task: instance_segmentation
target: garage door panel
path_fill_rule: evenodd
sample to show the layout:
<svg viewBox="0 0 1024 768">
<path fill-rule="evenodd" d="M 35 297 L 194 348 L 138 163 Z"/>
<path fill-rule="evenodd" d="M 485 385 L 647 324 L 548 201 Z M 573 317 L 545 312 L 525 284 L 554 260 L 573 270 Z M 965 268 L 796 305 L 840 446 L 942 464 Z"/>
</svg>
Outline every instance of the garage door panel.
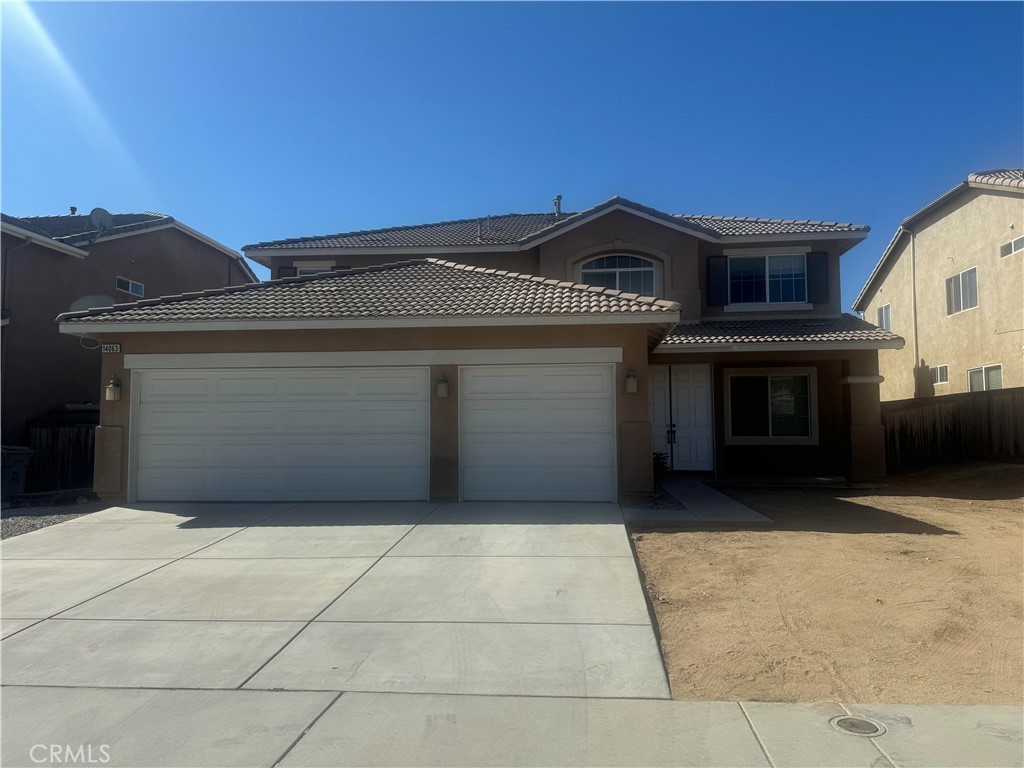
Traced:
<svg viewBox="0 0 1024 768">
<path fill-rule="evenodd" d="M 464 471 L 464 491 L 467 499 L 538 500 L 573 501 L 606 501 L 614 495 L 614 485 L 605 468 L 555 468 L 535 465 L 527 467 L 505 468 L 469 468 Z"/>
<path fill-rule="evenodd" d="M 429 369 L 412 369 L 310 369 L 262 371 L 146 372 L 141 377 L 136 456 L 136 497 L 141 500 L 422 500 L 428 496 L 429 466 Z"/>
<path fill-rule="evenodd" d="M 582 402 L 550 400 L 546 401 L 503 401 L 496 403 L 477 401 L 465 403 L 463 410 L 465 431 L 488 430 L 521 431 L 525 428 L 539 432 L 557 432 L 567 429 L 590 432 L 603 432 L 611 429 L 613 422 L 610 399 L 601 398 Z"/>
<path fill-rule="evenodd" d="M 465 467 L 523 466 L 542 465 L 607 467 L 607 459 L 614 449 L 611 438 L 605 435 L 593 435 L 589 440 L 581 440 L 575 436 L 556 437 L 521 434 L 491 436 L 467 435 L 464 448 L 466 455 Z"/>
<path fill-rule="evenodd" d="M 614 367 L 598 365 L 554 365 L 550 366 L 503 366 L 467 367 L 460 370 L 461 418 L 460 458 L 462 470 L 463 497 L 468 500 L 564 500 L 611 501 L 616 497 Z"/>
</svg>

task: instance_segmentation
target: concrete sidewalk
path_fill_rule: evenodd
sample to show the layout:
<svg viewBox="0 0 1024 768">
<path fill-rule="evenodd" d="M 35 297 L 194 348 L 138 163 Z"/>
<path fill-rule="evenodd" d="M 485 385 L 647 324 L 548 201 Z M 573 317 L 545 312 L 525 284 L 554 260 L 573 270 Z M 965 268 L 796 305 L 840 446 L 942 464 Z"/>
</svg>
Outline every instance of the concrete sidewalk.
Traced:
<svg viewBox="0 0 1024 768">
<path fill-rule="evenodd" d="M 678 501 L 685 509 L 652 509 L 623 507 L 623 517 L 630 523 L 657 524 L 680 526 L 708 524 L 750 526 L 758 527 L 772 525 L 772 520 L 696 479 L 670 477 L 660 481 L 661 488 Z"/>
<path fill-rule="evenodd" d="M 756 702 L 684 702 L 653 700 L 301 691 L 103 689 L 5 686 L 2 765 L 23 766 L 58 763 L 48 759 L 39 762 L 41 744 L 90 749 L 95 759 L 107 754 L 110 766 L 562 766 L 838 766 L 873 768 L 921 766 L 1022 766 L 1022 708 L 995 706 L 789 704 Z M 870 738 L 842 733 L 830 725 L 831 718 L 850 714 L 868 717 L 886 728 L 882 735 Z"/>
</svg>

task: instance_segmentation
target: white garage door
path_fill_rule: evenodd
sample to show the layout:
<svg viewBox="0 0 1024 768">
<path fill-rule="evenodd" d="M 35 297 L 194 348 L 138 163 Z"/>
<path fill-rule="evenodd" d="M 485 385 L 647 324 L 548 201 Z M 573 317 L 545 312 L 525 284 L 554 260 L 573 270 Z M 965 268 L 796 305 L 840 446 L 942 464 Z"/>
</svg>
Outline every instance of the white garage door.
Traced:
<svg viewBox="0 0 1024 768">
<path fill-rule="evenodd" d="M 429 439 L 429 377 L 427 368 L 351 369 L 184 370 L 143 372 L 133 420 L 135 426 L 136 499 L 141 500 L 422 500 L 428 497 Z"/>
<path fill-rule="evenodd" d="M 610 365 L 559 365 L 553 366 L 496 366 L 463 368 L 460 372 L 461 457 L 463 497 L 467 500 L 542 500 L 615 501 L 616 493 L 614 367 Z"/>
</svg>

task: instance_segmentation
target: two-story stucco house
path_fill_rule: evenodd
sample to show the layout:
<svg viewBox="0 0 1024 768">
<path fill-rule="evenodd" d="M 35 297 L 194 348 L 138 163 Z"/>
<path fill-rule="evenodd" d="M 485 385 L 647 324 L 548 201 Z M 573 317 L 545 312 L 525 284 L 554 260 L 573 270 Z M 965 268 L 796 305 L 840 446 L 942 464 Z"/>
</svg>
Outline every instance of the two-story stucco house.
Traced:
<svg viewBox="0 0 1024 768">
<path fill-rule="evenodd" d="M 61 331 L 120 344 L 121 352 L 104 356 L 103 379 L 119 381 L 119 400 L 104 402 L 97 437 L 97 493 L 130 500 L 233 499 L 630 500 L 653 489 L 652 451 L 668 453 L 673 468 L 727 475 L 779 473 L 873 477 L 885 474 L 876 353 L 903 344 L 899 337 L 840 311 L 840 256 L 867 236 L 867 226 L 829 222 L 672 215 L 617 197 L 579 213 L 563 213 L 557 208 L 549 213 L 505 215 L 253 244 L 243 249 L 249 257 L 270 267 L 275 278 L 264 284 L 140 302 L 133 306 L 62 315 Z"/>
<path fill-rule="evenodd" d="M 903 221 L 853 305 L 868 320 L 905 338 L 903 349 L 883 349 L 879 354 L 882 400 L 896 400 L 1024 385 L 1024 169 L 1005 169 L 971 173 L 966 180 Z"/>
<path fill-rule="evenodd" d="M 0 225 L 0 284 L 2 288 L 2 436 L 4 445 L 29 445 L 28 425 L 46 419 L 54 409 L 86 403 L 97 404 L 101 393 L 99 342 L 76 338 L 61 334 L 53 319 L 62 312 L 133 302 L 140 298 L 255 282 L 256 276 L 238 253 L 164 214 L 103 214 L 102 220 L 73 212 L 68 215 L 20 217 L 3 215 Z"/>
</svg>

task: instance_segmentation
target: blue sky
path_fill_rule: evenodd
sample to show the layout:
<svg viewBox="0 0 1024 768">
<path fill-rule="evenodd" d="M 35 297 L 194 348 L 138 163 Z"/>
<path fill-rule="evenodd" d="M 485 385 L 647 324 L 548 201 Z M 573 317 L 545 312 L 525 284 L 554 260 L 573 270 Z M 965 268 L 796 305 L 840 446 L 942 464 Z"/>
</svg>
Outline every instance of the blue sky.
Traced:
<svg viewBox="0 0 1024 768">
<path fill-rule="evenodd" d="M 2 49 L 2 208 L 12 215 L 40 215 L 101 206 L 115 212 L 162 211 L 234 248 L 254 241 L 500 213 L 548 210 L 554 193 L 563 194 L 566 210 L 585 208 L 617 194 L 669 212 L 849 220 L 872 225 L 871 237 L 843 258 L 844 307 L 849 306 L 900 220 L 976 170 L 1024 165 L 1024 3 L 626 4 L 45 3 L 20 6 L 4 2 Z"/>
</svg>

